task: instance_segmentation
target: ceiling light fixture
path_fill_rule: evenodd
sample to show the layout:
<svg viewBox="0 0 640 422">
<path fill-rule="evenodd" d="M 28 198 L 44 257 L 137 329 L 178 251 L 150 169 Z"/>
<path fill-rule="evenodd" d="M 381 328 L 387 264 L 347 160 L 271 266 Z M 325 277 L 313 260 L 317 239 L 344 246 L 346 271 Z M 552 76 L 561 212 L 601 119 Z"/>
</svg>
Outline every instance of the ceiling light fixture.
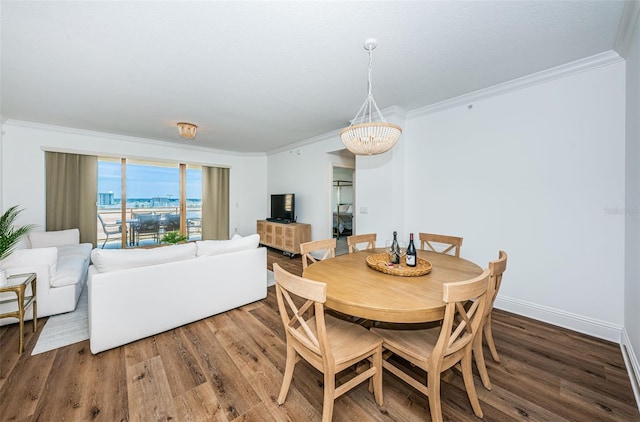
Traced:
<svg viewBox="0 0 640 422">
<path fill-rule="evenodd" d="M 180 122 L 176 124 L 178 125 L 179 135 L 184 138 L 190 139 L 194 139 L 196 135 L 197 127 L 196 125 L 190 123 L 184 122 Z"/>
<path fill-rule="evenodd" d="M 387 123 L 379 109 L 372 95 L 372 50 L 377 47 L 377 40 L 372 38 L 365 40 L 364 47 L 368 52 L 369 56 L 368 77 L 368 95 L 364 103 L 352 121 L 350 126 L 344 129 L 340 132 L 340 136 L 347 149 L 357 155 L 374 155 L 383 153 L 391 149 L 397 142 L 402 132 L 402 128 L 396 124 Z M 374 110 L 379 116 L 379 120 L 374 121 Z"/>
</svg>

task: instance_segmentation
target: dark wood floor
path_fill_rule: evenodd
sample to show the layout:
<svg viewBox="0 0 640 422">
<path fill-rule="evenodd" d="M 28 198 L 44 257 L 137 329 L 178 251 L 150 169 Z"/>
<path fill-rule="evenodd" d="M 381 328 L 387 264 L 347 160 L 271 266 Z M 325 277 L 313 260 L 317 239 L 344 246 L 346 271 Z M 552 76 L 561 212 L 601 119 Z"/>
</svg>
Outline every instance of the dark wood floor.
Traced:
<svg viewBox="0 0 640 422">
<path fill-rule="evenodd" d="M 34 356 L 30 355 L 46 319 L 42 320 L 38 333 L 27 333 L 25 354 L 17 355 L 18 330 L 16 325 L 0 327 L 0 420 L 7 421 L 314 421 L 320 420 L 322 401 L 322 376 L 304 362 L 298 363 L 286 404 L 276 405 L 285 359 L 284 336 L 273 290 L 271 286 L 267 299 L 96 355 L 90 353 L 88 340 Z M 488 392 L 475 377 L 485 421 L 640 421 L 640 417 L 618 345 L 497 310 L 494 315 L 494 335 L 503 363 L 487 362 L 494 389 Z M 384 378 L 384 406 L 379 408 L 364 384 L 337 400 L 334 415 L 334 421 L 429 421 L 427 399 L 385 371 Z M 473 415 L 460 376 L 452 372 L 442 387 L 444 419 L 451 421 L 481 421 Z M 269 250 L 269 267 L 275 261 L 294 273 L 301 273 L 300 261 Z"/>
</svg>

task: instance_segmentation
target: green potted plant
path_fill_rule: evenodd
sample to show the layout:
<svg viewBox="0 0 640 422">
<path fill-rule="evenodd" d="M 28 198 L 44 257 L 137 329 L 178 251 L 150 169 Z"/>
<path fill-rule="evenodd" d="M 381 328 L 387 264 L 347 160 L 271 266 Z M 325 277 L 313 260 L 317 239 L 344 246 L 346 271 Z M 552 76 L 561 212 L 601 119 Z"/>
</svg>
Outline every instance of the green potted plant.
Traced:
<svg viewBox="0 0 640 422">
<path fill-rule="evenodd" d="M 173 231 L 166 233 L 160 240 L 161 243 L 165 243 L 174 244 L 183 243 L 185 242 L 187 238 L 178 231 Z"/>
<path fill-rule="evenodd" d="M 9 256 L 13 251 L 16 245 L 22 236 L 27 234 L 36 226 L 33 224 L 26 225 L 16 228 L 14 227 L 14 223 L 19 214 L 23 211 L 16 205 L 6 210 L 5 213 L 0 216 L 0 261 Z"/>
<path fill-rule="evenodd" d="M 19 214 L 22 212 L 17 205 L 6 210 L 4 214 L 0 218 L 0 262 L 12 253 L 16 245 L 22 236 L 28 234 L 36 225 L 26 225 L 16 228 L 14 227 L 14 223 Z M 8 283 L 5 270 L 0 267 L 0 287 Z"/>
</svg>

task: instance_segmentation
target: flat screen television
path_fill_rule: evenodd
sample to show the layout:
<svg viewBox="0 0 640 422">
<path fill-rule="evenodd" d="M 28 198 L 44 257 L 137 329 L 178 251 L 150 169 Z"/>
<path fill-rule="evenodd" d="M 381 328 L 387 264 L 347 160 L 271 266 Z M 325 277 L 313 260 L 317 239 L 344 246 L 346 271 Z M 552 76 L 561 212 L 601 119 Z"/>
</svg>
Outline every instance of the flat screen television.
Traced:
<svg viewBox="0 0 640 422">
<path fill-rule="evenodd" d="M 291 193 L 286 194 L 271 194 L 271 221 L 279 221 L 288 223 L 295 221 L 295 194 Z"/>
</svg>

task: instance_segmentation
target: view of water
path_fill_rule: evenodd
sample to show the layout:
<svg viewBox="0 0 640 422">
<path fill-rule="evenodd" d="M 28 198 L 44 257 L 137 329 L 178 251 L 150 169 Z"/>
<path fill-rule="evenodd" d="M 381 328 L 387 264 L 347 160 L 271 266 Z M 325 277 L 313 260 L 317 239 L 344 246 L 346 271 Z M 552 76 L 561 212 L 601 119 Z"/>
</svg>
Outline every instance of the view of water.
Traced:
<svg viewBox="0 0 640 422">
<path fill-rule="evenodd" d="M 170 167 L 158 165 L 136 164 L 126 164 L 127 208 L 179 208 L 180 189 L 179 170 L 177 165 Z M 121 189 L 121 162 L 98 160 L 98 207 L 105 209 L 112 208 L 116 209 L 121 207 L 122 198 Z M 200 208 L 202 204 L 202 173 L 201 169 L 186 168 L 186 184 L 187 208 Z"/>
</svg>

